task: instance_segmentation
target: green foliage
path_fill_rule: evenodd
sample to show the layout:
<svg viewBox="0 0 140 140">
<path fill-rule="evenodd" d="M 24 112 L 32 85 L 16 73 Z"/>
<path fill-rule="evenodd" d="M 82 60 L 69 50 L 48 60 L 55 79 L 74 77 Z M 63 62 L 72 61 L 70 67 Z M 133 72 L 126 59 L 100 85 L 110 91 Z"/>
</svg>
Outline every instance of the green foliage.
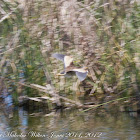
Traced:
<svg viewBox="0 0 140 140">
<path fill-rule="evenodd" d="M 20 82 L 24 78 L 24 82 L 37 84 L 40 85 L 45 85 L 47 80 L 43 68 L 48 71 L 57 90 L 60 85 L 65 87 L 66 91 L 71 91 L 70 88 L 74 85 L 70 78 L 66 80 L 71 82 L 60 83 L 61 79 L 55 79 L 54 77 L 58 68 L 62 70 L 61 64 L 59 64 L 50 58 L 52 52 L 56 52 L 63 51 L 64 54 L 72 54 L 78 61 L 87 65 L 91 68 L 91 77 L 87 78 L 84 86 L 90 85 L 89 89 L 95 89 L 93 95 L 100 93 L 99 97 L 103 95 L 102 93 L 117 94 L 126 88 L 126 92 L 120 96 L 128 96 L 133 93 L 134 95 L 140 88 L 140 71 L 138 63 L 140 59 L 139 37 L 140 17 L 140 9 L 137 2 L 131 3 L 125 0 L 126 4 L 119 2 L 113 1 L 109 3 L 105 3 L 102 0 L 93 2 L 88 4 L 83 0 L 79 0 L 78 3 L 73 4 L 72 8 L 66 9 L 66 13 L 65 17 L 61 18 L 61 8 L 68 8 L 62 5 L 56 4 L 50 2 L 46 3 L 46 1 L 36 1 L 32 4 L 27 2 L 28 7 L 19 9 L 17 4 L 6 3 L 2 8 L 8 13 L 12 11 L 11 15 L 0 23 L 0 30 L 1 34 L 0 39 L 1 53 L 0 60 L 1 75 L 8 78 L 16 82 Z M 21 94 L 33 95 L 36 91 L 30 88 L 23 90 L 24 88 L 15 83 L 14 88 L 14 93 L 21 91 Z M 15 40 L 14 37 L 20 31 L 21 31 L 18 37 Z M 11 86 L 11 82 L 7 81 L 7 85 Z M 5 52 L 10 49 L 14 49 L 10 52 Z M 14 99 L 16 100 L 17 95 L 13 95 Z M 71 9 L 73 13 L 71 15 Z M 17 92 L 15 87 L 17 87 Z"/>
</svg>

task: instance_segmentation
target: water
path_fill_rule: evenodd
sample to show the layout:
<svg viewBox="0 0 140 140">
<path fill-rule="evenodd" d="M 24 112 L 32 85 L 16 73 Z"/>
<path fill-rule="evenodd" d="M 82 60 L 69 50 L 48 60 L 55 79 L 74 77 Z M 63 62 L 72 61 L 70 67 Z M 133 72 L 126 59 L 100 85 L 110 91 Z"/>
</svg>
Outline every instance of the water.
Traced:
<svg viewBox="0 0 140 140">
<path fill-rule="evenodd" d="M 44 140 L 48 139 L 53 140 L 70 140 L 68 139 L 74 140 L 78 139 L 83 140 L 93 139 L 94 140 L 139 140 L 140 138 L 140 115 L 135 112 L 131 113 L 117 112 L 119 113 L 113 112 L 108 112 L 101 109 L 95 112 L 95 111 L 86 112 L 82 113 L 78 110 L 72 110 L 74 111 L 66 110 L 64 111 L 60 110 L 46 114 L 42 112 L 31 111 L 27 110 L 22 107 L 14 109 L 10 118 L 7 118 L 5 113 L 1 111 L 0 112 L 0 140 L 7 140 L 18 139 L 16 140 L 25 139 L 37 139 Z"/>
</svg>

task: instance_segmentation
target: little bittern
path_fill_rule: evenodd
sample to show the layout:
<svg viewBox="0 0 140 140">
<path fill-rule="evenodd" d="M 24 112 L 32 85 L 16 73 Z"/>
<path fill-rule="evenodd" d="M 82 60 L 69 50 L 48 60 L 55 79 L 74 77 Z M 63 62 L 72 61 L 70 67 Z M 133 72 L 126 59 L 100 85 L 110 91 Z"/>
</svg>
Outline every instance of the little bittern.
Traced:
<svg viewBox="0 0 140 140">
<path fill-rule="evenodd" d="M 70 73 L 71 73 L 75 72 L 76 74 L 76 75 L 80 81 L 83 81 L 86 77 L 88 73 L 87 67 L 77 68 L 74 66 L 73 62 L 73 58 L 70 56 L 65 55 L 61 54 L 58 54 L 56 53 L 52 55 L 53 57 L 63 62 L 64 64 L 64 71 L 58 74 L 59 76 L 63 75 L 66 76 Z"/>
</svg>

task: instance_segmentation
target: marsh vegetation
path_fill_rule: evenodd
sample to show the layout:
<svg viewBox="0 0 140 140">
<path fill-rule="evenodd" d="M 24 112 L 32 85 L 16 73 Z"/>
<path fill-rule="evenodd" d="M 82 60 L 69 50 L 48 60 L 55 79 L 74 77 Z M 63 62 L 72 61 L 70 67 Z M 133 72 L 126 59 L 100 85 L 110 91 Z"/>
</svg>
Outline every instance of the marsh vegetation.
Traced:
<svg viewBox="0 0 140 140">
<path fill-rule="evenodd" d="M 79 106 L 91 102 L 97 105 L 100 103 L 108 102 L 115 99 L 124 98 L 124 100 L 118 102 L 128 101 L 124 104 L 137 106 L 135 110 L 139 110 L 140 78 L 140 55 L 139 38 L 140 34 L 139 30 L 140 24 L 140 6 L 138 1 L 134 0 L 92 0 L 71 0 L 65 1 L 61 0 L 57 1 L 53 0 L 38 0 L 26 1 L 0 0 L 0 70 L 1 82 L 0 93 L 2 96 L 5 92 L 12 95 L 12 100 L 15 105 L 18 105 L 25 97 L 36 102 L 41 102 L 48 99 L 50 102 L 58 105 L 60 103 L 60 99 L 67 103 L 73 104 Z M 87 66 L 89 73 L 87 78 L 83 82 L 79 83 L 78 79 L 75 77 L 68 78 L 55 76 L 63 69 L 63 64 L 51 57 L 52 53 L 56 52 L 73 56 L 75 66 Z M 79 96 L 85 100 L 81 102 L 77 98 Z M 89 101 L 86 103 L 86 98 Z"/>
</svg>

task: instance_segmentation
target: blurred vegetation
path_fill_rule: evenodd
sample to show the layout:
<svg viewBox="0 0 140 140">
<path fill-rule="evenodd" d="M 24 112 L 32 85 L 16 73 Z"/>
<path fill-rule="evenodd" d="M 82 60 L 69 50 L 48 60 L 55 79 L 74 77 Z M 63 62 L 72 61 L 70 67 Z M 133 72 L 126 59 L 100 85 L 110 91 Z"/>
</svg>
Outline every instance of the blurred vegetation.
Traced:
<svg viewBox="0 0 140 140">
<path fill-rule="evenodd" d="M 32 96 L 41 95 L 42 93 L 28 87 L 24 87 L 17 82 L 32 84 L 32 83 L 44 86 L 51 83 L 55 87 L 56 91 L 60 91 L 64 94 L 81 93 L 95 97 L 98 99 L 104 99 L 108 96 L 119 97 L 126 97 L 132 95 L 139 95 L 140 91 L 140 49 L 139 45 L 140 35 L 140 5 L 138 1 L 134 0 L 128 1 L 130 0 L 79 0 L 61 1 L 63 0 L 56 1 L 50 0 L 48 1 L 44 0 L 40 1 L 32 0 L 34 1 L 0 0 L 0 69 L 1 71 L 0 76 L 5 78 L 5 83 L 10 94 L 11 92 L 16 102 L 19 95 L 25 95 Z M 89 75 L 86 80 L 78 85 L 76 77 L 70 78 L 59 77 L 55 76 L 57 72 L 61 71 L 63 69 L 63 65 L 50 56 L 55 52 L 59 52 L 64 54 L 73 55 L 75 65 L 88 66 L 89 70 Z"/>
</svg>

